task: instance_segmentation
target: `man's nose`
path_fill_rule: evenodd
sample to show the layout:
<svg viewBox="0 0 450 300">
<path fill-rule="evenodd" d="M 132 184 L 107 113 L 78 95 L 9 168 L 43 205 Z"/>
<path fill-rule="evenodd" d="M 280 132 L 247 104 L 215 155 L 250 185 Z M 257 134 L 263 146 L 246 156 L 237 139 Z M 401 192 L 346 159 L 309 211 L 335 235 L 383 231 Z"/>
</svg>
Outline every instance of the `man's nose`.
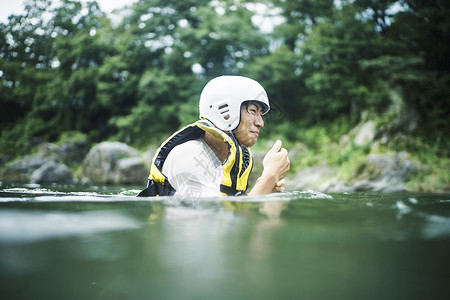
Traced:
<svg viewBox="0 0 450 300">
<path fill-rule="evenodd" d="M 259 128 L 262 128 L 264 126 L 264 122 L 262 116 L 263 115 L 258 114 L 256 118 L 254 120 L 254 125 Z"/>
</svg>

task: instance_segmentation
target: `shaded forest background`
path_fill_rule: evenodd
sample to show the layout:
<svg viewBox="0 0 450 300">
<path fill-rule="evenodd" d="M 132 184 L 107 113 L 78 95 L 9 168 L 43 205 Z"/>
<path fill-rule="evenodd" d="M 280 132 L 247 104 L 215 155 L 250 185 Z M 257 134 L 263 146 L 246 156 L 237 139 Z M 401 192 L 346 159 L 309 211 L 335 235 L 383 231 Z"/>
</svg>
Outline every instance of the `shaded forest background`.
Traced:
<svg viewBox="0 0 450 300">
<path fill-rule="evenodd" d="M 1 126 L 0 147 L 3 161 L 28 153 L 42 142 L 54 142 L 81 135 L 93 143 L 108 140 L 117 140 L 141 149 L 158 144 L 177 128 L 198 119 L 198 98 L 204 84 L 213 77 L 224 74 L 238 74 L 256 79 L 267 89 L 273 109 L 267 117 L 262 136 L 268 139 L 280 136 L 289 143 L 302 142 L 309 146 L 338 138 L 365 119 L 375 119 L 379 129 L 376 133 L 392 140 L 395 136 L 408 135 L 414 143 L 392 146 L 398 148 L 425 145 L 438 158 L 448 158 L 450 121 L 449 115 L 450 75 L 450 2 L 445 0 L 428 1 L 424 0 L 363 0 L 345 1 L 321 0 L 273 1 L 203 0 L 140 0 L 120 12 L 120 19 L 105 15 L 96 2 L 28 0 L 24 15 L 11 15 L 6 23 L 0 25 L 0 88 Z M 270 31 L 257 25 L 263 20 L 273 20 L 275 25 Z"/>
</svg>

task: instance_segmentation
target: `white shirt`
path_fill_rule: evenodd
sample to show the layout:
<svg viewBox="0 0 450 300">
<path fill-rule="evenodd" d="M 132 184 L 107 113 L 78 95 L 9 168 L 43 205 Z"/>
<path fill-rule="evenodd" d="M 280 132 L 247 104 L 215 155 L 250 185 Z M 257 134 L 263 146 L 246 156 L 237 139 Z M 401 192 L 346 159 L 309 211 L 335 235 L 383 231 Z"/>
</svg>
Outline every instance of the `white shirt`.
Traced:
<svg viewBox="0 0 450 300">
<path fill-rule="evenodd" d="M 223 172 L 222 164 L 211 149 L 201 137 L 199 139 L 186 142 L 173 148 L 167 157 L 162 168 L 162 172 L 167 178 L 176 191 L 177 196 L 189 197 L 195 199 L 202 197 L 214 197 L 221 196 L 220 185 L 222 180 Z"/>
</svg>

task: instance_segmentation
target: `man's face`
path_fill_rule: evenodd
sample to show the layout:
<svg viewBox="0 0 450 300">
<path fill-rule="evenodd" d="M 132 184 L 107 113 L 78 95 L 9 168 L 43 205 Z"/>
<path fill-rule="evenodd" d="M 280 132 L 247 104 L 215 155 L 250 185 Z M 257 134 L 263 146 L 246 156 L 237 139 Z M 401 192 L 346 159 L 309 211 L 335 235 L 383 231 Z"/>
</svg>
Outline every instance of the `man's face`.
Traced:
<svg viewBox="0 0 450 300">
<path fill-rule="evenodd" d="M 259 105 L 255 103 L 250 103 L 247 105 L 242 105 L 241 107 L 240 122 L 238 127 L 236 128 L 235 133 L 236 138 L 238 139 L 240 143 L 247 147 L 251 147 L 256 143 L 259 133 L 259 129 L 264 126 L 264 122 L 262 116 L 263 108 Z"/>
</svg>

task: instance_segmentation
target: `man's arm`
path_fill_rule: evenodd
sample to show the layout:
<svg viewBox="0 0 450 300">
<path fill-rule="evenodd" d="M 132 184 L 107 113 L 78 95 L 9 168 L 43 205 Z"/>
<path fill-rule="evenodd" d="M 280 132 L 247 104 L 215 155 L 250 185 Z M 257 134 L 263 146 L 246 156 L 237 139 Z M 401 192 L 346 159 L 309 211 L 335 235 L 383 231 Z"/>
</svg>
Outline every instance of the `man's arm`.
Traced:
<svg viewBox="0 0 450 300">
<path fill-rule="evenodd" d="M 282 191 L 284 187 L 285 182 L 283 179 L 289 170 L 290 166 L 287 149 L 281 148 L 282 144 L 281 140 L 277 140 L 272 148 L 266 155 L 263 160 L 263 166 L 264 168 L 261 177 L 257 181 L 255 185 L 252 189 L 248 195 L 251 196 L 268 194 L 274 191 Z"/>
</svg>

